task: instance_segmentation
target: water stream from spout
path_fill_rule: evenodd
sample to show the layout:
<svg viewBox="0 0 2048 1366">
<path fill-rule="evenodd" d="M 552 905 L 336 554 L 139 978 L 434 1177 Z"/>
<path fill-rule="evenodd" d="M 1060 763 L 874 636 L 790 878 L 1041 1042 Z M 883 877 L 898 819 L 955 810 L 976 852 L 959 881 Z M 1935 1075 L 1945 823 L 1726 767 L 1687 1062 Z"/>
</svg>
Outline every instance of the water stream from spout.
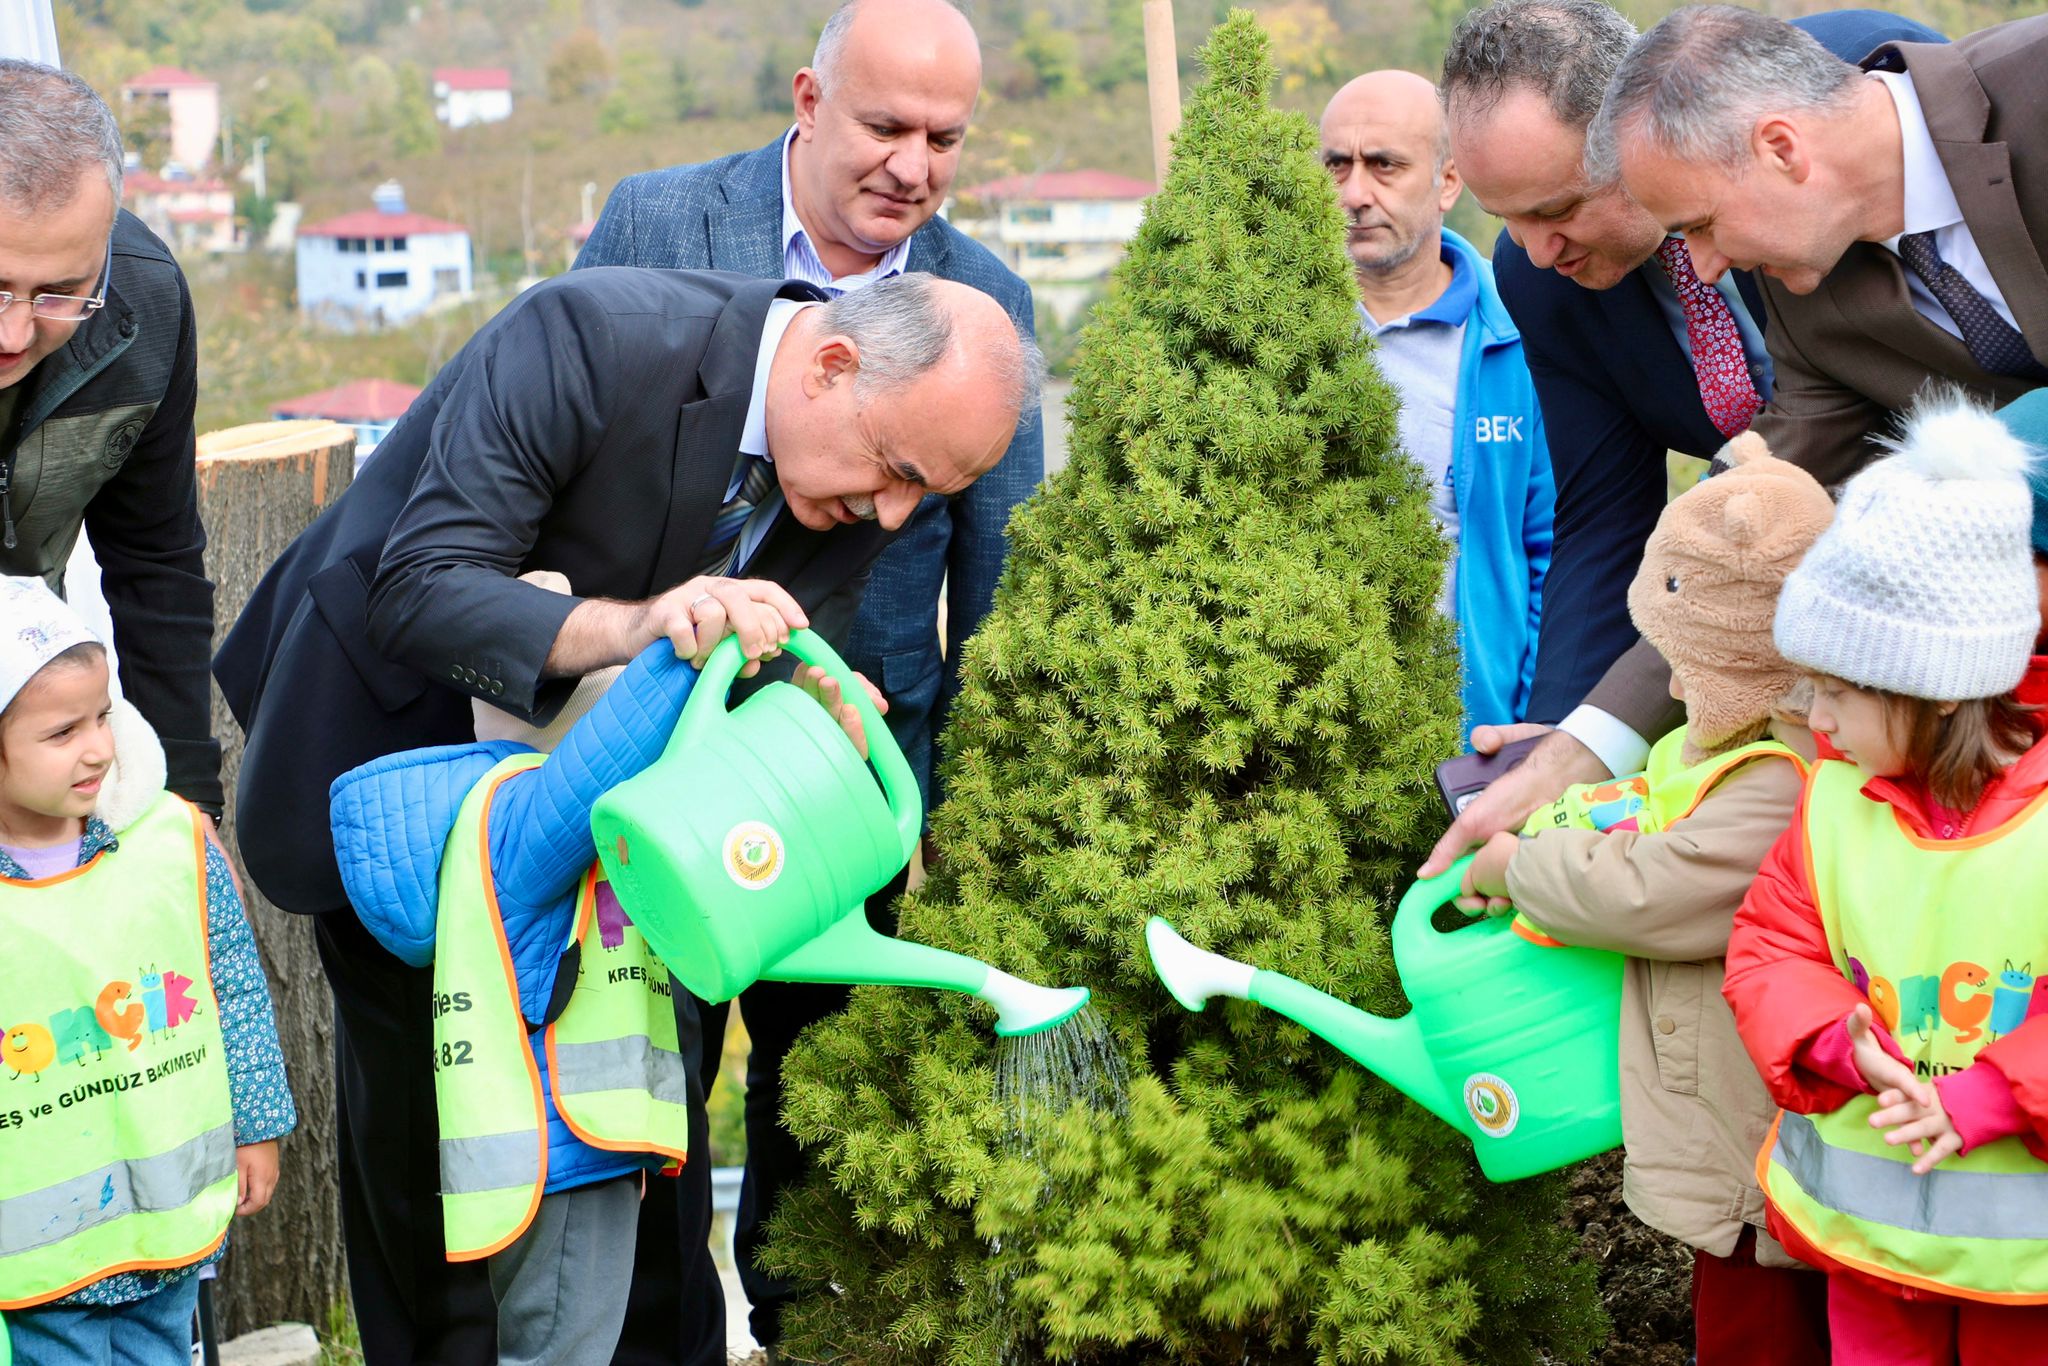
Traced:
<svg viewBox="0 0 2048 1366">
<path fill-rule="evenodd" d="M 1090 1005 L 1050 1030 L 1000 1040 L 997 1063 L 997 1100 L 1010 1120 L 1009 1140 L 1012 1150 L 1031 1155 L 1047 1123 L 1077 1105 L 1123 1117 L 1128 1111 L 1128 1067 L 1100 1015 Z"/>
</svg>

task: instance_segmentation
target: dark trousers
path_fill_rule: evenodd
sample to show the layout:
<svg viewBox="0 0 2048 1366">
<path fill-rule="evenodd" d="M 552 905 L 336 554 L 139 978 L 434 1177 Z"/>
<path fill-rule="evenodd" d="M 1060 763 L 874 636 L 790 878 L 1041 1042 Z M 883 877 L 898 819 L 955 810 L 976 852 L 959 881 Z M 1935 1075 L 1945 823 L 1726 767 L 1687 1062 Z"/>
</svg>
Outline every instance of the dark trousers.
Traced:
<svg viewBox="0 0 2048 1366">
<path fill-rule="evenodd" d="M 851 993 L 846 985 L 760 982 L 746 989 L 738 999 L 750 1042 L 744 1109 L 747 1154 L 735 1230 L 735 1261 L 751 1307 L 749 1322 L 751 1334 L 764 1347 L 779 1343 L 784 1308 L 804 1292 L 804 1287 L 770 1275 L 758 1263 L 767 1239 L 767 1225 L 783 1192 L 800 1184 L 808 1175 L 809 1159 L 780 1122 L 782 1064 L 803 1029 L 845 1008 Z M 707 1095 L 719 1070 L 729 1006 L 699 1003 L 703 1029 L 702 1085 Z M 901 873 L 866 902 L 870 922 L 882 933 L 894 933 L 894 901 L 904 888 L 907 874 Z"/>
<path fill-rule="evenodd" d="M 496 1361 L 496 1307 L 484 1262 L 447 1262 L 439 1195 L 438 1126 L 431 1059 L 432 970 L 410 968 L 378 945 L 350 910 L 314 916 L 317 946 L 336 1001 L 336 1096 L 340 1197 L 352 1298 L 367 1366 L 485 1366 Z M 632 1294 L 616 1360 L 629 1366 L 721 1366 L 725 1359 L 723 1297 L 709 1249 L 710 1179 L 702 1092 L 692 1093 L 690 1160 L 681 1179 L 652 1178 L 641 1206 Z M 681 1036 L 686 1062 L 693 1062 L 697 1037 L 692 1014 Z"/>
<path fill-rule="evenodd" d="M 1828 1366 L 1830 1359 L 1827 1277 L 1813 1270 L 1759 1266 L 1755 1256 L 1755 1231 L 1746 1227 L 1733 1251 L 1726 1259 L 1695 1251 L 1693 1290 L 1697 1366 Z"/>
</svg>

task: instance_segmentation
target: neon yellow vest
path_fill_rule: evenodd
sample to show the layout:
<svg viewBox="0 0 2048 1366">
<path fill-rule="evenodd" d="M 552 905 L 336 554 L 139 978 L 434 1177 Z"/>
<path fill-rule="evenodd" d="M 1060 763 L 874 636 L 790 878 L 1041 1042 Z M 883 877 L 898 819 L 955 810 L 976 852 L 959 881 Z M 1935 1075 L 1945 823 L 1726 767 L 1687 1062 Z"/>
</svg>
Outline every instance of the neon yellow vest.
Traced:
<svg viewBox="0 0 2048 1366">
<path fill-rule="evenodd" d="M 191 807 L 166 793 L 106 851 L 78 870 L 35 881 L 0 880 L 0 915 L 5 915 L 7 952 L 0 956 L 0 1009 L 5 1019 L 0 1088 L 0 1311 L 46 1303 L 122 1270 L 175 1268 L 200 1261 L 221 1243 L 237 1201 L 237 1171 L 227 1068 L 208 959 L 205 836 Z"/>
<path fill-rule="evenodd" d="M 1776 740 L 1760 740 L 1714 756 L 1688 767 L 1683 761 L 1684 730 L 1666 734 L 1651 750 L 1644 773 L 1569 788 L 1560 799 L 1536 810 L 1525 822 L 1521 834 L 1533 834 L 1552 829 L 1591 829 L 1607 832 L 1661 833 L 1692 813 L 1718 783 L 1742 766 L 1760 759 L 1779 758 L 1791 761 L 1804 773 L 1807 765 L 1801 757 Z M 1514 930 L 1532 941 L 1554 946 L 1559 943 L 1518 914 Z"/>
<path fill-rule="evenodd" d="M 1532 813 L 1521 830 L 1525 834 L 1567 828 L 1656 833 L 1667 829 L 1693 811 L 1714 785 L 1736 769 L 1761 757 L 1789 758 L 1804 771 L 1804 762 L 1783 744 L 1770 740 L 1758 740 L 1687 767 L 1682 758 L 1684 730 L 1666 734 L 1651 750 L 1644 773 L 1568 788 L 1562 797 Z"/>
<path fill-rule="evenodd" d="M 498 763 L 467 795 L 448 840 L 440 874 L 434 983 L 434 1053 L 445 1242 L 452 1262 L 485 1258 L 516 1241 L 532 1221 L 547 1177 L 546 1112 L 539 1071 L 520 1006 L 515 971 L 489 870 L 489 804 L 498 783 L 543 763 L 544 755 L 526 753 Z M 669 975 L 617 904 L 594 861 L 582 882 L 574 931 L 580 964 L 569 1002 L 543 1035 L 556 1111 L 579 1139 L 598 1148 L 684 1159 L 687 1146 L 686 1068 L 679 1050 Z"/>
<path fill-rule="evenodd" d="M 1810 780 L 1804 826 L 1811 891 L 1839 971 L 1863 988 L 1923 1079 L 1960 1070 L 1989 1042 L 2015 1028 L 2048 996 L 2048 984 L 2037 994 L 2032 969 L 2048 969 L 2048 921 L 2035 894 L 2048 885 L 2048 826 L 2039 819 L 2046 796 L 1994 831 L 1955 841 L 1927 841 L 1905 830 L 1891 804 L 1862 797 L 1863 775 L 1849 762 L 1818 764 Z M 1876 1098 L 1860 1095 L 1829 1115 L 1782 1114 L 1759 1158 L 1759 1180 L 1780 1215 L 1826 1256 L 1881 1279 L 1961 1297 L 2010 1304 L 2048 1303 L 2048 1169 L 2014 1136 L 1947 1159 L 1924 1177 L 1912 1174 L 1910 1146 L 1890 1147 L 1868 1123 Z"/>
</svg>

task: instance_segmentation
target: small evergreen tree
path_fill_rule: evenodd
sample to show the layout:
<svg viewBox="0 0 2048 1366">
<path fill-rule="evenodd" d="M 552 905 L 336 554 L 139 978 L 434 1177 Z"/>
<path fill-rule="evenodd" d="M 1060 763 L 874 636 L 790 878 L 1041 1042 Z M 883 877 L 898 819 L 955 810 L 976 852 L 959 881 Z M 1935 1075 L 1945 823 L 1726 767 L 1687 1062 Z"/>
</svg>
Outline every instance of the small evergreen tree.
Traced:
<svg viewBox="0 0 2048 1366">
<path fill-rule="evenodd" d="M 1270 108 L 1267 40 L 1242 10 L 1211 37 L 1168 178 L 1083 341 L 1072 402 L 1071 465 L 1017 516 L 997 607 L 964 652 L 965 685 L 947 737 L 948 802 L 936 815 L 937 871 L 902 907 L 903 935 L 982 957 L 1039 982 L 1087 984 L 1133 1074 L 1127 1114 L 1073 1108 L 1021 1144 L 993 1096 L 997 1045 L 986 1008 L 959 996 L 874 988 L 808 1036 L 786 1065 L 788 1122 L 819 1159 L 816 1176 L 777 1215 L 770 1258 L 785 1275 L 832 1288 L 803 1302 L 786 1323 L 791 1351 L 875 1363 L 1157 1362 L 1487 1363 L 1580 1358 L 1602 1334 L 1589 1276 L 1558 1226 L 1558 1182 L 1490 1186 L 1455 1133 L 1280 1016 L 1235 1001 L 1186 1014 L 1154 979 L 1141 937 L 1147 917 L 1163 913 L 1194 940 L 1392 1015 L 1404 1009 L 1383 926 L 1440 817 L 1429 775 L 1458 742 L 1458 671 L 1450 629 L 1433 609 L 1446 558 L 1418 473 L 1394 445 L 1396 402 L 1360 339 L 1339 214 L 1308 123 Z"/>
</svg>

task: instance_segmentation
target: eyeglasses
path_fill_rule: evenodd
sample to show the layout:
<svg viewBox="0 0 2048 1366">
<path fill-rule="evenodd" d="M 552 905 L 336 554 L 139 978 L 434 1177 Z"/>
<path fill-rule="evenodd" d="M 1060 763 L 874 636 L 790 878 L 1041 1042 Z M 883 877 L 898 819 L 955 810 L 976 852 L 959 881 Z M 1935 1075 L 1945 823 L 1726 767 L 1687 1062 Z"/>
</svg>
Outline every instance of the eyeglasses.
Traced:
<svg viewBox="0 0 2048 1366">
<path fill-rule="evenodd" d="M 90 297 L 50 293 L 42 293 L 23 298 L 7 291 L 0 291 L 0 314 L 4 314 L 18 303 L 27 303 L 33 316 L 47 320 L 67 322 L 83 321 L 104 306 L 111 273 L 111 238 L 98 291 Z"/>
</svg>

